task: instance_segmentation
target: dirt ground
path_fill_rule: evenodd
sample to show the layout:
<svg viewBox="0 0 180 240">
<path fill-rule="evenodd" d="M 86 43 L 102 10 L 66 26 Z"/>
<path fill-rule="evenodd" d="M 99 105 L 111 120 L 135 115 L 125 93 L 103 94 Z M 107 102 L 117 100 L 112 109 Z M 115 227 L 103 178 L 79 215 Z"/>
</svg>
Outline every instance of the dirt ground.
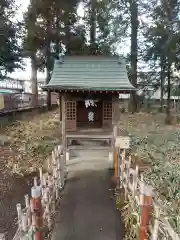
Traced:
<svg viewBox="0 0 180 240">
<path fill-rule="evenodd" d="M 1 157 L 0 160 L 0 164 L 1 168 L 0 173 L 0 233 L 6 233 L 7 235 L 7 239 L 12 239 L 17 229 L 17 216 L 16 205 L 17 203 L 21 203 L 23 207 L 24 203 L 24 195 L 26 194 L 30 194 L 30 191 L 32 184 L 33 175 L 35 176 L 36 174 L 28 175 L 30 176 L 25 176 L 21 177 L 15 174 L 13 174 L 9 171 L 6 168 L 5 160 Z M 1 169 L 4 168 L 4 170 Z"/>
<path fill-rule="evenodd" d="M 44 166 L 44 160 L 50 155 L 54 145 L 58 144 L 60 140 L 60 133 L 59 114 L 56 110 L 48 113 L 44 113 L 36 115 L 28 113 L 22 120 L 7 124 L 6 128 L 1 128 L 0 135 L 0 233 L 7 233 L 7 239 L 12 239 L 17 229 L 17 218 L 16 203 L 21 203 L 24 207 L 24 194 L 30 194 L 30 190 L 33 182 L 33 177 L 38 176 L 38 168 Z"/>
</svg>

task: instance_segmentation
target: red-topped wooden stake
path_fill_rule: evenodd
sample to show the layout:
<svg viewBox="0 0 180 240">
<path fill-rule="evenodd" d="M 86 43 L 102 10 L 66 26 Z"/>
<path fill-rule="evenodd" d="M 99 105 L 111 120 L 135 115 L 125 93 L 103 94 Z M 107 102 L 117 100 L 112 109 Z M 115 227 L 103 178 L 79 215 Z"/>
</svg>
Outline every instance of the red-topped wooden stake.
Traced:
<svg viewBox="0 0 180 240">
<path fill-rule="evenodd" d="M 147 240 L 148 238 L 148 229 L 151 217 L 152 207 L 152 203 L 153 189 L 152 187 L 148 185 L 144 185 L 144 183 L 142 183 L 141 192 L 141 214 L 140 225 L 139 236 L 139 240 Z"/>
<path fill-rule="evenodd" d="M 43 225 L 42 214 L 41 196 L 41 191 L 40 186 L 35 186 L 31 188 L 31 193 L 32 201 L 31 199 L 32 205 L 32 213 L 33 211 L 32 218 L 32 222 L 34 229 L 35 227 L 35 232 L 33 240 L 43 240 L 42 225 Z"/>
</svg>

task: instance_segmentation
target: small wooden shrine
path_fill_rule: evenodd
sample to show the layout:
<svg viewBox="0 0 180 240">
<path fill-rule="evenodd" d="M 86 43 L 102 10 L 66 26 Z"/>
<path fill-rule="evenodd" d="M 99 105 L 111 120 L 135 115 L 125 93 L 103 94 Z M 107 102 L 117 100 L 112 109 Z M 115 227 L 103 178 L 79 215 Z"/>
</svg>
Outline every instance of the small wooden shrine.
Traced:
<svg viewBox="0 0 180 240">
<path fill-rule="evenodd" d="M 55 61 L 54 69 L 49 84 L 43 87 L 44 90 L 59 93 L 60 103 L 60 108 L 62 119 L 62 131 L 64 142 L 67 142 L 67 138 L 73 140 L 79 138 L 84 139 L 88 138 L 101 139 L 107 139 L 112 138 L 113 125 L 119 121 L 120 114 L 119 103 L 119 93 L 130 93 L 134 88 L 130 83 L 127 76 L 126 66 L 122 58 L 115 56 L 65 56 Z"/>
</svg>

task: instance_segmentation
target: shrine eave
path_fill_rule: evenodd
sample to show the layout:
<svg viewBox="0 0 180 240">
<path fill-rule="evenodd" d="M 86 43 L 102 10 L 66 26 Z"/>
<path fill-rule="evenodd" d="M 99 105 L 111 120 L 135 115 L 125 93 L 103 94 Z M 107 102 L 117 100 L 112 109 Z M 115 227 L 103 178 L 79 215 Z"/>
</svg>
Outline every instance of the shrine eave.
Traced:
<svg viewBox="0 0 180 240">
<path fill-rule="evenodd" d="M 57 92 L 61 93 L 66 92 L 88 92 L 105 93 L 131 93 L 133 91 L 137 91 L 137 89 L 135 88 L 113 88 L 109 89 L 105 88 L 84 88 L 72 87 L 53 86 L 47 85 L 42 87 L 42 90 L 50 92 Z"/>
</svg>

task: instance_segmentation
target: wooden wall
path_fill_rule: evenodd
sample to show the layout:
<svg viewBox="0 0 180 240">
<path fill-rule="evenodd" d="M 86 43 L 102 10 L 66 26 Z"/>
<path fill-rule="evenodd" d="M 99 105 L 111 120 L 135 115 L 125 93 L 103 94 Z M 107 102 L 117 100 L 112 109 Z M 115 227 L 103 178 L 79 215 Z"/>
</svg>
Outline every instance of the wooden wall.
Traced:
<svg viewBox="0 0 180 240">
<path fill-rule="evenodd" d="M 112 124 L 117 121 L 117 112 L 119 109 L 118 98 L 117 96 L 113 96 L 109 94 L 105 94 L 101 95 L 95 94 L 92 99 L 97 99 L 102 102 L 102 112 L 101 110 L 102 118 L 102 128 L 107 129 L 112 129 Z M 65 99 L 65 107 L 66 131 L 76 131 L 77 129 L 77 101 L 83 101 L 88 98 L 87 93 L 85 94 L 77 94 L 73 94 L 69 93 L 71 94 L 66 94 Z"/>
</svg>

